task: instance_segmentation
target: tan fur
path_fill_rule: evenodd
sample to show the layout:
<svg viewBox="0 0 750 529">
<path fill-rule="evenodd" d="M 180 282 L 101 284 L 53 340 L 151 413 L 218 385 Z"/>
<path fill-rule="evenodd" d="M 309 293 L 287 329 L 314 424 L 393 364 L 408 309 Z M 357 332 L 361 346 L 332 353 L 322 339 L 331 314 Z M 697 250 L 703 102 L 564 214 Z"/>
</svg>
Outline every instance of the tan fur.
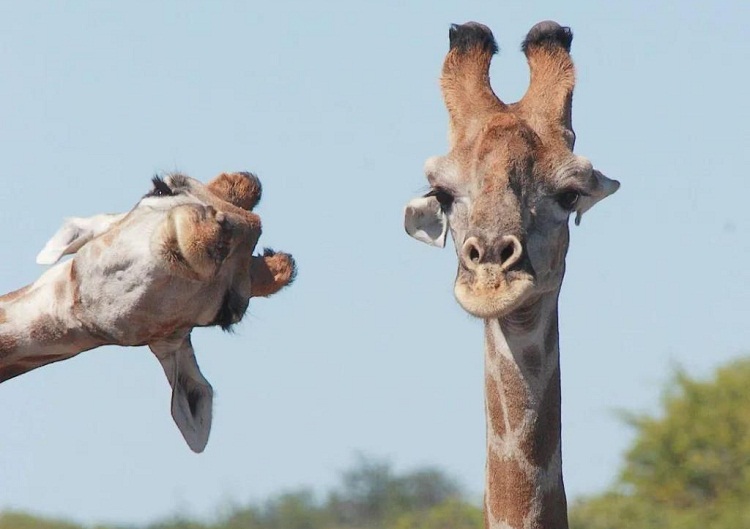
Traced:
<svg viewBox="0 0 750 529">
<path fill-rule="evenodd" d="M 493 519 L 505 522 L 513 528 L 523 528 L 525 519 L 531 507 L 531 499 L 535 496 L 534 483 L 516 459 L 502 459 L 492 452 L 488 456 L 488 464 L 489 488 L 495 492 L 488 498 L 489 510 Z"/>
<path fill-rule="evenodd" d="M 533 124 L 538 134 L 548 141 L 557 142 L 564 140 L 568 149 L 573 146 L 567 133 L 573 130 L 571 118 L 572 96 L 575 83 L 575 69 L 570 54 L 559 48 L 552 49 L 539 46 L 533 46 L 526 52 L 531 74 L 529 89 L 516 107 L 517 111 Z"/>
<path fill-rule="evenodd" d="M 487 427 L 491 429 L 495 434 L 501 437 L 506 434 L 506 419 L 502 399 L 498 385 L 498 381 L 488 374 L 485 374 L 485 396 L 487 409 L 493 411 L 487 418 L 488 422 Z"/>
<path fill-rule="evenodd" d="M 79 288 L 79 282 L 77 268 L 75 261 L 71 261 L 68 276 L 69 291 L 71 292 L 71 310 L 75 315 L 81 308 L 81 302 Z M 92 253 L 96 258 L 100 254 L 101 250 L 98 248 Z"/>
<path fill-rule="evenodd" d="M 486 327 L 486 402 L 488 433 L 488 461 L 485 497 L 490 512 L 488 528 L 501 527 L 547 529 L 566 527 L 567 520 L 550 518 L 548 512 L 561 513 L 558 503 L 561 497 L 564 509 L 564 490 L 560 476 L 554 479 L 559 471 L 560 443 L 560 375 L 557 357 L 545 353 L 538 342 L 528 343 L 529 335 L 523 331 L 517 333 L 505 330 L 509 343 L 497 339 L 496 333 L 500 331 L 500 322 L 487 322 Z M 544 311 L 548 304 L 538 303 L 538 310 Z M 543 314 L 544 319 L 553 319 L 547 314 Z M 554 484 L 551 488 L 547 474 Z M 504 424 L 501 419 L 508 417 Z"/>
<path fill-rule="evenodd" d="M 261 187 L 259 181 L 255 178 L 247 178 L 247 174 L 239 173 L 222 173 L 207 184 L 208 189 L 223 200 L 243 209 L 252 210 L 261 198 Z"/>
<path fill-rule="evenodd" d="M 17 346 L 18 342 L 17 337 L 12 334 L 8 333 L 6 334 L 0 334 L 0 362 L 4 361 L 5 358 L 9 357 L 14 351 Z M 1 375 L 0 377 L 0 381 L 3 380 Z"/>
<path fill-rule="evenodd" d="M 515 430 L 520 426 L 524 419 L 526 414 L 529 395 L 521 373 L 518 366 L 510 359 L 500 355 L 499 360 L 500 384 L 507 412 L 507 418 L 511 429 Z"/>
<path fill-rule="evenodd" d="M 294 279 L 295 271 L 295 262 L 289 254 L 277 253 L 272 255 L 252 258 L 250 271 L 252 288 L 251 293 L 251 297 L 266 297 L 271 295 L 290 283 Z"/>
<path fill-rule="evenodd" d="M 96 245 L 92 247 L 97 249 L 95 250 L 96 254 L 100 254 L 103 248 L 101 247 L 109 247 L 114 243 L 115 239 L 116 231 L 114 230 L 110 230 L 104 234 L 97 240 L 101 242 L 101 245 Z"/>
<path fill-rule="evenodd" d="M 456 282 L 456 297 L 466 310 L 479 317 L 503 316 L 516 312 L 527 303 L 534 290 L 543 293 L 560 287 L 569 237 L 567 225 L 559 220 L 566 212 L 556 205 L 557 197 L 571 189 L 584 195 L 595 192 L 599 184 L 590 165 L 572 153 L 571 101 L 575 82 L 575 69 L 565 42 L 566 30 L 555 23 L 544 22 L 531 30 L 524 45 L 531 72 L 530 84 L 523 98 L 515 104 L 505 105 L 492 90 L 488 73 L 495 40 L 486 26 L 471 22 L 452 29 L 452 46 L 443 63 L 441 85 L 450 120 L 451 139 L 450 152 L 431 165 L 428 178 L 433 187 L 448 189 L 469 206 L 465 218 L 451 218 L 450 229 L 459 254 L 459 266 Z M 516 238 L 521 248 L 512 273 L 499 266 L 508 237 Z M 481 262 L 469 263 L 462 247 L 469 240 L 481 249 Z M 548 227 L 543 231 L 536 229 L 540 225 Z"/>
<path fill-rule="evenodd" d="M 50 314 L 44 314 L 32 322 L 29 328 L 29 334 L 31 339 L 36 342 L 50 342 L 62 339 L 66 334 L 66 328 Z M 55 289 L 58 290 L 58 285 L 55 285 Z"/>
<path fill-rule="evenodd" d="M 172 415 L 191 449 L 200 453 L 208 440 L 212 417 L 212 388 L 200 372 L 189 337 L 193 327 L 219 325 L 227 329 L 242 319 L 252 295 L 272 296 L 295 278 L 295 262 L 289 254 L 252 255 L 261 233 L 261 218 L 250 210 L 260 200 L 260 182 L 250 173 L 221 173 L 207 186 L 178 173 L 154 181 L 154 187 L 129 213 L 70 219 L 40 252 L 39 261 L 50 265 L 66 254 L 75 254 L 71 260 L 53 265 L 36 283 L 0 297 L 0 383 L 36 368 L 71 357 L 98 346 L 113 344 L 125 346 L 148 345 L 158 358 L 173 389 Z"/>
<path fill-rule="evenodd" d="M 171 255 L 180 254 L 197 280 L 208 281 L 217 273 L 229 250 L 230 234 L 228 230 L 224 230 L 217 217 L 217 211 L 213 208 L 203 208 L 188 206 L 177 207 L 172 214 L 172 222 L 165 226 L 166 236 L 170 242 L 166 250 Z"/>
<path fill-rule="evenodd" d="M 484 112 L 489 113 L 504 109 L 503 103 L 495 95 L 489 83 L 489 67 L 492 56 L 490 52 L 474 48 L 462 53 L 454 49 L 449 52 L 444 62 L 442 76 L 440 81 L 444 99 L 451 118 L 452 129 L 452 141 L 454 145 L 459 145 L 470 139 L 472 131 L 471 126 L 478 114 Z"/>
<path fill-rule="evenodd" d="M 506 105 L 493 91 L 489 77 L 490 62 L 496 45 L 489 28 L 475 22 L 453 26 L 440 80 L 443 97 L 449 115 L 450 149 L 446 155 L 429 159 L 424 169 L 432 192 L 409 203 L 405 211 L 405 230 L 418 240 L 442 247 L 448 229 L 457 252 L 458 266 L 454 287 L 455 298 L 468 313 L 485 320 L 485 400 L 487 424 L 487 459 L 485 502 L 485 526 L 490 529 L 565 529 L 569 526 L 561 466 L 560 421 L 560 378 L 557 315 L 557 301 L 565 270 L 565 258 L 569 242 L 568 219 L 572 212 L 579 216 L 598 201 L 617 190 L 619 184 L 596 171 L 588 160 L 572 153 L 575 138 L 571 117 L 575 70 L 569 51 L 572 35 L 569 29 L 548 21 L 533 26 L 523 43 L 531 74 L 530 84 L 521 101 Z"/>
<path fill-rule="evenodd" d="M 9 303 L 15 301 L 24 295 L 30 290 L 30 286 L 25 286 L 21 288 L 6 294 L 0 296 L 0 302 L 5 302 Z"/>
</svg>

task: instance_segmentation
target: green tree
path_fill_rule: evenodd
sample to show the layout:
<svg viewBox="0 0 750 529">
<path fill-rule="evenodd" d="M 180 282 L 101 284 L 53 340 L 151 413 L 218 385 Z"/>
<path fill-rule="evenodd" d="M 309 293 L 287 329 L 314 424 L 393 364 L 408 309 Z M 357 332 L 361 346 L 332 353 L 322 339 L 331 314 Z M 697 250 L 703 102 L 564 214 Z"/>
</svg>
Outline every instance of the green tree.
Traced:
<svg viewBox="0 0 750 529">
<path fill-rule="evenodd" d="M 484 524 L 482 509 L 458 499 L 451 499 L 426 510 L 406 513 L 397 519 L 392 529 L 484 529 Z"/>
<path fill-rule="evenodd" d="M 458 499 L 461 495 L 461 491 L 454 481 L 438 470 L 429 468 L 419 470 L 400 476 L 393 471 L 391 465 L 385 462 L 373 460 L 360 456 L 355 466 L 351 469 L 343 473 L 341 486 L 330 494 L 327 505 L 333 520 L 342 525 L 356 527 L 392 527 L 394 522 L 406 513 L 426 511 L 450 499 Z"/>
<path fill-rule="evenodd" d="M 285 493 L 271 500 L 266 506 L 263 529 L 323 529 L 328 526 L 327 514 L 315 499 L 313 493 L 307 490 L 303 490 L 295 493 Z"/>
<path fill-rule="evenodd" d="M 402 505 L 405 509 L 418 511 L 431 508 L 442 504 L 449 500 L 458 498 L 463 495 L 456 482 L 446 476 L 444 472 L 434 468 L 423 468 L 405 475 L 397 480 L 396 486 L 402 499 Z"/>
<path fill-rule="evenodd" d="M 360 457 L 353 467 L 343 473 L 340 485 L 328 495 L 326 501 L 320 501 L 312 491 L 305 489 L 279 494 L 261 503 L 252 503 L 242 507 L 236 507 L 213 523 L 202 523 L 180 515 L 145 526 L 145 529 L 424 529 L 478 529 L 482 523 L 481 510 L 465 502 L 460 489 L 454 481 L 437 469 L 425 468 L 402 474 L 395 473 L 389 463 Z M 81 526 L 56 520 L 48 520 L 21 513 L 0 513 L 0 529 L 85 529 Z M 101 527 L 92 529 L 116 529 Z"/>
<path fill-rule="evenodd" d="M 82 526 L 69 522 L 39 517 L 28 514 L 15 512 L 0 513 L 0 529 L 82 529 Z"/>
<path fill-rule="evenodd" d="M 626 454 L 625 464 L 617 484 L 605 494 L 579 502 L 571 511 L 571 522 L 574 529 L 626 529 L 630 528 L 731 529 L 750 527 L 750 358 L 739 360 L 719 369 L 713 378 L 705 381 L 694 379 L 679 370 L 663 399 L 663 412 L 659 417 L 633 416 L 628 419 L 637 431 L 636 440 Z"/>
<path fill-rule="evenodd" d="M 182 517 L 183 516 L 177 516 L 168 520 L 162 521 L 154 524 L 148 525 L 146 529 L 211 529 L 210 527 L 198 522 L 193 521 Z"/>
</svg>

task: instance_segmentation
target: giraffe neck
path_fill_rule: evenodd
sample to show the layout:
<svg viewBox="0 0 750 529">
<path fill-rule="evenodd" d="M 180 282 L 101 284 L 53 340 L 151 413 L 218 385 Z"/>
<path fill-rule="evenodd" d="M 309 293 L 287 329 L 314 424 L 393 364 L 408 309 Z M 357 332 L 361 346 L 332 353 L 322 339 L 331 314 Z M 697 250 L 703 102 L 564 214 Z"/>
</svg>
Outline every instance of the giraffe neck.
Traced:
<svg viewBox="0 0 750 529">
<path fill-rule="evenodd" d="M 556 292 L 536 300 L 501 320 L 485 320 L 485 400 L 487 423 L 487 451 L 485 501 L 486 528 L 491 529 L 568 529 L 567 507 L 562 476 L 561 445 L 561 410 L 557 296 Z"/>
<path fill-rule="evenodd" d="M 0 297 L 0 383 L 38 367 L 71 357 L 103 343 L 87 332 L 73 314 L 76 288 L 75 270 L 72 260 L 50 269 L 32 284 Z"/>
</svg>

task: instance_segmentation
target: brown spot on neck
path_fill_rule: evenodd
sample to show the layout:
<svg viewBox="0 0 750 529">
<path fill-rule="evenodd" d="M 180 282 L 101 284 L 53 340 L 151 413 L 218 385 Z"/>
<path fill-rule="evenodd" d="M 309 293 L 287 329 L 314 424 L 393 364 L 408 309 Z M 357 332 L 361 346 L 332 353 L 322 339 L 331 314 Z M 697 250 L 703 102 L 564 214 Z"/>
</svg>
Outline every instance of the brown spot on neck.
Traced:
<svg viewBox="0 0 750 529">
<path fill-rule="evenodd" d="M 529 405 L 530 396 L 527 383 L 519 367 L 513 358 L 509 357 L 510 351 L 500 351 L 490 324 L 486 324 L 485 329 L 485 368 L 486 384 L 488 388 L 493 386 L 498 393 L 496 396 L 488 393 L 486 397 L 488 420 L 490 416 L 500 417 L 502 415 L 512 430 L 521 425 Z M 495 432 L 501 435 L 505 432 L 503 427 L 503 432 Z"/>
<path fill-rule="evenodd" d="M 18 341 L 17 337 L 9 333 L 2 332 L 0 335 L 0 362 L 1 362 L 12 354 L 17 347 Z"/>
<path fill-rule="evenodd" d="M 485 395 L 487 411 L 487 427 L 496 435 L 501 437 L 505 435 L 506 431 L 506 420 L 500 393 L 498 386 L 498 382 L 487 373 L 485 375 Z"/>
<path fill-rule="evenodd" d="M 29 336 L 32 341 L 48 344 L 59 340 L 65 336 L 66 330 L 65 326 L 48 314 L 44 314 L 32 322 L 29 328 Z"/>
<path fill-rule="evenodd" d="M 491 323 L 486 326 L 486 364 L 485 383 L 488 436 L 488 452 L 485 501 L 485 511 L 490 524 L 503 522 L 514 528 L 531 527 L 539 529 L 567 529 L 567 510 L 559 458 L 561 431 L 560 400 L 560 368 L 556 358 L 545 354 L 542 344 L 512 338 L 508 343 L 513 352 L 501 350 L 504 343 Z M 557 314 L 552 312 L 547 328 L 543 330 L 546 338 L 551 332 L 555 339 L 553 350 L 557 351 Z"/>
<path fill-rule="evenodd" d="M 505 522 L 513 528 L 522 528 L 524 520 L 531 510 L 535 492 L 535 485 L 528 475 L 523 471 L 518 462 L 512 459 L 502 459 L 491 451 L 488 458 L 487 473 L 487 486 L 485 504 L 493 519 Z"/>
<path fill-rule="evenodd" d="M 70 261 L 69 276 L 69 283 L 72 293 L 71 306 L 74 313 L 80 313 L 82 302 L 81 304 L 80 291 L 80 284 L 78 278 L 78 272 L 76 262 L 76 260 Z"/>
<path fill-rule="evenodd" d="M 0 324 L 2 324 L 7 322 L 7 318 L 5 309 L 1 308 L 0 309 Z"/>
<path fill-rule="evenodd" d="M 500 379 L 500 384 L 504 398 L 507 411 L 508 420 L 511 429 L 519 428 L 525 416 L 529 403 L 529 395 L 527 385 L 518 367 L 514 362 L 503 355 L 500 355 L 499 359 Z"/>
<path fill-rule="evenodd" d="M 485 326 L 485 348 L 488 359 L 494 359 L 497 353 L 497 345 L 491 328 L 488 322 Z"/>
</svg>

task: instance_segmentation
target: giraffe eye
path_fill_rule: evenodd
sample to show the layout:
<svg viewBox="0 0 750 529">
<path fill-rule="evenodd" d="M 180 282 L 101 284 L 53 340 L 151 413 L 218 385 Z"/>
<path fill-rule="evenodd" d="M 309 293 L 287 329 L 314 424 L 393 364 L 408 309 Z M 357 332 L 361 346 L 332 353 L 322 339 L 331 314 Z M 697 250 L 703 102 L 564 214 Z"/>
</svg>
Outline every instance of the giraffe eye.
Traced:
<svg viewBox="0 0 750 529">
<path fill-rule="evenodd" d="M 157 176 L 152 177 L 153 189 L 145 196 L 172 196 L 175 194 L 172 190 L 163 180 L 163 179 Z"/>
<path fill-rule="evenodd" d="M 570 212 L 574 210 L 580 198 L 581 194 L 580 192 L 573 190 L 566 190 L 556 195 L 555 199 L 560 206 L 565 210 Z"/>
<path fill-rule="evenodd" d="M 444 211 L 448 211 L 452 205 L 454 201 L 454 196 L 449 192 L 442 188 L 436 187 L 426 194 L 425 196 L 434 196 Z"/>
</svg>

